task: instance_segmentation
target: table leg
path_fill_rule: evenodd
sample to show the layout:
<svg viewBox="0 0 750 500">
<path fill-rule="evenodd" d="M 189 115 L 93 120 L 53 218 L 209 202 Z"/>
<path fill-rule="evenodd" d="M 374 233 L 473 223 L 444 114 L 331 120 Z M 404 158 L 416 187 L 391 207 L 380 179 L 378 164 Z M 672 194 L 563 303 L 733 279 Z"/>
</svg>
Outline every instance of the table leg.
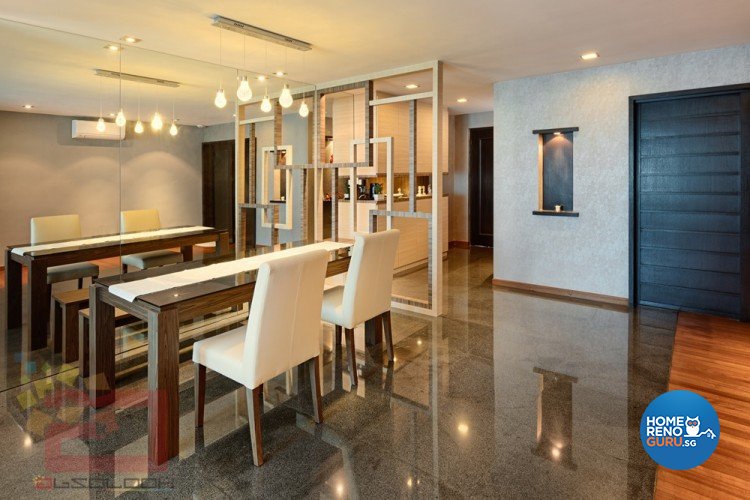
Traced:
<svg viewBox="0 0 750 500">
<path fill-rule="evenodd" d="M 189 262 L 193 260 L 193 246 L 191 245 L 181 246 L 181 252 L 183 257 L 183 261 L 185 262 Z"/>
<path fill-rule="evenodd" d="M 90 310 L 89 339 L 89 393 L 90 405 L 96 408 L 100 408 L 114 402 L 115 396 L 115 328 L 114 307 L 100 299 L 103 288 L 99 285 L 90 286 L 90 295 L 89 304 Z"/>
<path fill-rule="evenodd" d="M 149 444 L 148 448 L 149 462 L 154 465 L 160 465 L 179 454 L 179 344 L 178 340 L 179 328 L 178 314 L 176 309 L 169 309 L 156 312 L 148 312 L 148 422 Z"/>
<path fill-rule="evenodd" d="M 365 341 L 366 347 L 370 347 L 376 345 L 381 344 L 383 340 L 383 335 L 382 322 L 380 316 L 376 317 L 366 321 L 365 324 Z"/>
<path fill-rule="evenodd" d="M 216 251 L 215 256 L 220 256 L 227 255 L 229 251 L 229 236 L 227 232 L 223 232 L 218 235 L 216 246 Z"/>
<path fill-rule="evenodd" d="M 6 250 L 5 267 L 5 277 L 7 313 L 7 329 L 20 328 L 22 325 L 22 265 L 12 259 L 11 250 Z"/>
<path fill-rule="evenodd" d="M 47 347 L 47 339 L 49 330 L 50 302 L 50 290 L 47 284 L 47 267 L 32 261 L 29 271 L 28 281 L 29 281 L 28 291 L 30 307 L 29 325 L 30 337 L 30 341 L 29 350 L 35 350 Z"/>
<path fill-rule="evenodd" d="M 79 330 L 78 326 L 80 305 L 76 303 L 66 305 L 62 315 L 62 322 L 63 326 L 62 333 L 62 360 L 66 363 L 70 363 L 79 359 L 79 354 L 78 350 L 79 344 Z"/>
</svg>

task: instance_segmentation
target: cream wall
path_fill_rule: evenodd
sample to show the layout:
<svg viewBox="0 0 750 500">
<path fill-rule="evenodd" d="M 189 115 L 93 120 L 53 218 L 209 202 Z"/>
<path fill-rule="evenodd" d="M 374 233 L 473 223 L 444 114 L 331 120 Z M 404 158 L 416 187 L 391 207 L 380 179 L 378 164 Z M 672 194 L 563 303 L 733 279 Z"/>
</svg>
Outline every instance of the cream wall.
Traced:
<svg viewBox="0 0 750 500">
<path fill-rule="evenodd" d="M 134 133 L 129 130 L 120 150 L 116 141 L 75 140 L 71 138 L 71 117 L 10 112 L 0 112 L 0 246 L 29 242 L 29 218 L 37 216 L 74 213 L 80 214 L 84 236 L 118 231 L 120 209 L 155 207 L 159 209 L 163 225 L 201 224 L 201 154 L 202 130 L 195 127 L 182 127 L 176 139 L 164 131 L 158 136 L 152 135 L 148 126 L 143 136 L 133 139 Z M 122 160 L 122 173 L 119 167 Z"/>
<path fill-rule="evenodd" d="M 453 159 L 450 180 L 451 189 L 450 194 L 450 241 L 469 241 L 470 237 L 469 228 L 469 183 L 468 179 L 469 169 L 469 138 L 470 128 L 493 127 L 493 111 L 488 112 L 452 116 L 452 136 L 450 140 L 453 153 Z"/>
<path fill-rule="evenodd" d="M 629 137 L 628 96 L 750 82 L 750 45 L 745 45 L 659 58 L 498 83 L 494 87 L 494 229 L 494 278 L 503 279 L 623 297 L 628 297 L 629 193 Z M 574 208 L 581 213 L 579 218 L 533 216 L 532 212 L 538 205 L 537 138 L 531 130 L 569 126 L 581 127 L 574 140 Z"/>
</svg>

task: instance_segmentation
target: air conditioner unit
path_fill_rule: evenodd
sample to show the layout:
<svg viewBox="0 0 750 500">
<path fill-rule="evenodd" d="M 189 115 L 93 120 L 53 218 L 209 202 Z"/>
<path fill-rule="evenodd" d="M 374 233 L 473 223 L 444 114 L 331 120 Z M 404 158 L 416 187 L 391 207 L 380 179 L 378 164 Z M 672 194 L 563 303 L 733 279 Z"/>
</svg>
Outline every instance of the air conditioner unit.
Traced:
<svg viewBox="0 0 750 500">
<path fill-rule="evenodd" d="M 125 136 L 125 127 L 120 127 L 112 122 L 105 122 L 105 129 L 101 132 L 97 130 L 97 121 L 81 120 L 72 120 L 72 138 L 77 139 L 117 140 L 123 140 Z"/>
</svg>

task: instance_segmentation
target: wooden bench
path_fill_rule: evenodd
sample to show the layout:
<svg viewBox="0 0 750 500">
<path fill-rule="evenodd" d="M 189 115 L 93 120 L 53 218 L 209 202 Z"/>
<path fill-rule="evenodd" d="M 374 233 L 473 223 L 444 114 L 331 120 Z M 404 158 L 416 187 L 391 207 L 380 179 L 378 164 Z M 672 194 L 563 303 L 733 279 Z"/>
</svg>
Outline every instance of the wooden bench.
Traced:
<svg viewBox="0 0 750 500">
<path fill-rule="evenodd" d="M 77 336 L 79 329 L 78 322 L 79 310 L 88 307 L 89 295 L 89 291 L 88 288 L 53 293 L 54 305 L 53 353 L 62 353 L 62 361 L 66 363 L 74 362 L 78 359 L 79 347 Z"/>
<path fill-rule="evenodd" d="M 79 333 L 78 338 L 79 346 L 78 350 L 81 354 L 79 361 L 79 373 L 81 377 L 89 377 L 89 334 L 90 312 L 89 307 L 78 311 L 79 318 L 78 325 Z M 136 317 L 131 315 L 126 312 L 119 309 L 115 308 L 115 328 L 127 325 L 139 321 Z"/>
</svg>

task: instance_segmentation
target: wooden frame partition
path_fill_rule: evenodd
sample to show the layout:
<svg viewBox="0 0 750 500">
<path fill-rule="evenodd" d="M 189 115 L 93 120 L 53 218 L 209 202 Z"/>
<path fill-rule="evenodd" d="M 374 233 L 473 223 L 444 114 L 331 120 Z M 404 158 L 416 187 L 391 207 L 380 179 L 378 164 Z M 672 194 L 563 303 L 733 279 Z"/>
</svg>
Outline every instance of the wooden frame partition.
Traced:
<svg viewBox="0 0 750 500">
<path fill-rule="evenodd" d="M 370 211 L 385 217 L 390 229 L 394 217 L 428 219 L 428 268 L 428 302 L 393 300 L 393 306 L 435 316 L 442 315 L 442 282 L 443 272 L 442 245 L 443 229 L 442 225 L 443 173 L 441 164 L 443 147 L 443 67 L 442 61 L 430 61 L 423 63 L 322 83 L 315 86 L 293 90 L 295 94 L 313 94 L 312 119 L 312 162 L 278 166 L 274 168 L 304 171 L 304 178 L 302 198 L 299 202 L 303 209 L 303 235 L 313 234 L 316 241 L 323 241 L 323 179 L 325 169 L 331 169 L 331 240 L 338 241 L 338 194 L 339 168 L 351 169 L 352 190 L 356 187 L 357 169 L 373 166 L 373 143 L 387 142 L 387 138 L 374 137 L 374 111 L 376 106 L 409 101 L 409 211 L 396 213 L 393 209 L 393 195 L 387 197 L 386 211 Z M 359 158 L 354 153 L 348 162 L 329 162 L 325 155 L 326 96 L 336 93 L 364 89 L 364 134 L 356 141 L 364 146 L 364 158 Z M 417 100 L 432 99 L 431 123 L 432 141 L 431 183 L 432 187 L 431 212 L 418 212 L 416 208 L 417 129 L 428 126 L 424 123 L 417 123 Z M 376 99 L 374 91 L 376 80 L 429 71 L 432 76 L 432 91 Z M 236 148 L 236 198 L 237 214 L 236 241 L 245 242 L 244 225 L 246 215 L 243 207 L 269 208 L 258 205 L 253 184 L 249 200 L 246 188 L 247 171 L 243 148 Z M 275 123 L 275 144 L 281 144 L 281 114 L 253 120 L 246 119 L 247 106 L 259 102 L 257 100 L 236 106 L 236 140 L 239 145 L 245 141 L 244 124 L 273 119 Z M 393 162 L 387 162 L 386 183 L 392 192 L 394 185 Z M 350 196 L 352 219 L 356 229 L 357 196 Z M 251 154 L 257 148 L 251 140 Z M 249 175 L 254 179 L 254 164 Z M 310 204 L 307 197 L 311 193 L 313 198 Z M 237 249 L 244 248 L 239 243 Z"/>
</svg>

